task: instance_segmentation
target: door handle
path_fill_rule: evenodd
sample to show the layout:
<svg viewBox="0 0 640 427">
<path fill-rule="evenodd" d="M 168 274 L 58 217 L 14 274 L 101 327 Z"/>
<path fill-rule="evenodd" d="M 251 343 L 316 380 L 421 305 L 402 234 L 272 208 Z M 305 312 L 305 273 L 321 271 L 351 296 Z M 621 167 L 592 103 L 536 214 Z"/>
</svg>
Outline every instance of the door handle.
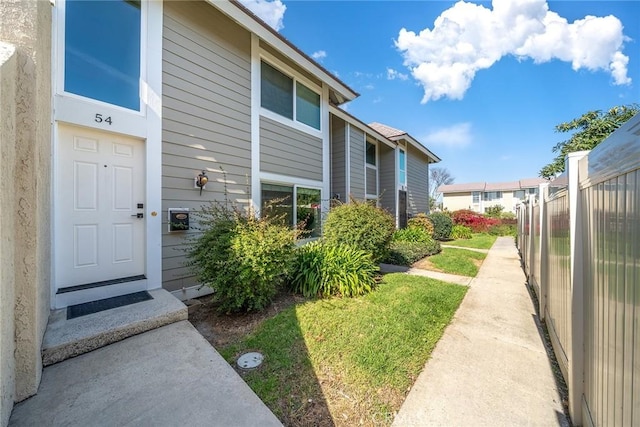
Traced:
<svg viewBox="0 0 640 427">
<path fill-rule="evenodd" d="M 138 213 L 130 216 L 135 217 L 139 219 L 144 218 L 144 214 L 142 213 Z"/>
</svg>

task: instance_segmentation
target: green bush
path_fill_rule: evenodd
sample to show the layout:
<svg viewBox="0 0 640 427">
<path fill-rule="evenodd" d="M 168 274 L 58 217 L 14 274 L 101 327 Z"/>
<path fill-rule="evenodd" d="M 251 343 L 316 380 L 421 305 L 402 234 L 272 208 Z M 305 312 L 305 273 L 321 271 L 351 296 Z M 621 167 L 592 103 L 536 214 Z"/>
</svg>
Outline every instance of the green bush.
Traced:
<svg viewBox="0 0 640 427">
<path fill-rule="evenodd" d="M 396 241 L 391 243 L 389 252 L 384 260 L 385 263 L 397 265 L 410 266 L 415 262 L 423 258 L 440 252 L 441 250 L 440 243 L 432 239 L 430 243 L 419 242 Z"/>
<path fill-rule="evenodd" d="M 325 222 L 323 235 L 326 243 L 333 246 L 344 245 L 350 245 L 370 253 L 374 262 L 379 262 L 385 255 L 395 229 L 395 220 L 389 213 L 366 202 L 358 202 L 353 200 L 348 204 L 343 204 L 333 207 L 328 214 Z"/>
<path fill-rule="evenodd" d="M 362 295 L 371 291 L 376 284 L 375 277 L 378 270 L 369 253 L 349 245 L 334 245 L 318 242 L 312 242 L 297 249 L 297 254 L 292 283 L 295 292 L 301 293 L 307 297 L 326 297 L 332 295 L 340 295 L 346 297 Z"/>
<path fill-rule="evenodd" d="M 485 210 L 485 214 L 487 217 L 494 218 L 500 218 L 505 208 L 501 205 L 492 205 L 494 206 L 487 207 Z"/>
<path fill-rule="evenodd" d="M 494 225 L 489 227 L 488 232 L 490 235 L 503 236 L 516 236 L 517 232 L 515 224 L 501 224 L 499 225 Z"/>
<path fill-rule="evenodd" d="M 433 224 L 429 219 L 427 215 L 423 213 L 419 213 L 407 221 L 409 227 L 416 226 L 420 227 L 425 229 L 429 235 L 433 237 L 434 233 L 434 228 Z"/>
<path fill-rule="evenodd" d="M 516 220 L 516 216 L 515 213 L 511 212 L 502 212 L 500 216 L 501 219 L 504 220 Z"/>
<path fill-rule="evenodd" d="M 218 310 L 227 313 L 231 312 L 261 310 L 270 304 L 291 271 L 294 254 L 295 231 L 286 226 L 278 224 L 272 219 L 258 219 L 251 213 L 245 213 L 222 203 L 213 202 L 197 213 L 202 233 L 191 242 L 188 251 L 189 265 L 197 276 L 200 282 L 214 289 L 213 299 L 218 305 Z"/>
<path fill-rule="evenodd" d="M 434 240 L 428 232 L 424 228 L 414 225 L 410 225 L 409 227 L 402 229 L 396 230 L 393 235 L 392 240 L 394 242 L 404 241 L 405 242 L 418 242 L 429 243 Z"/>
<path fill-rule="evenodd" d="M 454 225 L 452 229 L 451 238 L 454 239 L 471 239 L 473 235 L 472 232 L 471 228 L 463 225 Z"/>
<path fill-rule="evenodd" d="M 433 224 L 434 228 L 434 238 L 437 240 L 449 240 L 451 237 L 453 222 L 450 216 L 444 213 L 437 212 L 427 215 Z"/>
</svg>

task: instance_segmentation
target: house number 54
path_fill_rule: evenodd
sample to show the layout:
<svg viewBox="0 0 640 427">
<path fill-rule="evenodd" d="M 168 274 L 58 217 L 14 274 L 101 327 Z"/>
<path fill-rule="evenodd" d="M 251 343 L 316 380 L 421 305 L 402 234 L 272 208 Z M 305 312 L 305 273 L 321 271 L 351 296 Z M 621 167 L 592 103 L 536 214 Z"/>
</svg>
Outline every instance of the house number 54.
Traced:
<svg viewBox="0 0 640 427">
<path fill-rule="evenodd" d="M 107 123 L 110 125 L 112 124 L 112 120 L 111 116 L 105 117 L 101 114 L 95 114 L 95 118 L 94 121 L 98 123 L 102 123 L 103 122 Z"/>
</svg>

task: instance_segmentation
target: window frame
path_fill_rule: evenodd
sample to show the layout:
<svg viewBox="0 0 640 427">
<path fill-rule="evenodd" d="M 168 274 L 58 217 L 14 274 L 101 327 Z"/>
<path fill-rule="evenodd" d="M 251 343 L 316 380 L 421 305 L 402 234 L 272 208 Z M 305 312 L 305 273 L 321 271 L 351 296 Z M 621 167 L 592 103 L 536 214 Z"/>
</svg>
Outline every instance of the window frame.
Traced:
<svg viewBox="0 0 640 427">
<path fill-rule="evenodd" d="M 139 91 L 138 96 L 139 104 L 138 109 L 132 109 L 115 104 L 66 91 L 65 85 L 66 67 L 66 6 L 67 0 L 58 0 L 55 4 L 54 36 L 56 53 L 55 69 L 51 71 L 54 76 L 55 87 L 54 92 L 58 97 L 62 97 L 70 100 L 72 104 L 77 104 L 78 101 L 92 105 L 96 111 L 109 109 L 114 113 L 125 113 L 134 116 L 146 116 L 146 106 L 142 96 L 148 89 L 146 82 L 147 80 L 147 59 L 148 55 L 147 44 L 147 40 L 148 30 L 147 26 L 148 12 L 148 2 L 140 0 L 140 60 L 139 67 L 140 71 L 139 80 Z"/>
<path fill-rule="evenodd" d="M 407 149 L 399 147 L 398 150 L 398 184 L 400 188 L 406 188 L 408 179 L 407 172 L 407 166 L 408 162 L 407 155 Z M 404 165 L 402 165 L 402 159 L 404 159 Z M 400 178 L 404 177 L 404 181 L 405 182 Z M 401 167 L 404 166 L 404 168 Z"/>
<path fill-rule="evenodd" d="M 263 185 L 273 185 L 290 188 L 292 189 L 292 223 L 288 225 L 292 228 L 297 226 L 298 222 L 297 214 L 298 194 L 298 189 L 300 188 L 312 190 L 316 190 L 320 192 L 320 222 L 318 225 L 320 229 L 319 235 L 307 238 L 297 239 L 300 241 L 310 241 L 319 238 L 322 234 L 323 217 L 322 212 L 322 208 L 323 190 L 320 186 L 316 186 L 304 184 L 296 184 L 289 182 L 266 180 L 260 180 L 260 216 L 262 217 L 263 204 L 264 202 L 262 195 L 263 189 Z"/>
<path fill-rule="evenodd" d="M 378 170 L 379 156 L 378 143 L 377 141 L 373 142 L 368 141 L 365 134 L 365 169 L 364 167 L 365 175 L 365 199 L 369 200 L 378 199 L 379 195 L 379 179 Z M 367 179 L 368 173 L 374 173 L 376 180 L 376 194 L 372 194 L 367 192 Z M 369 163 L 367 159 L 367 149 L 370 144 L 374 147 L 375 164 Z"/>
<path fill-rule="evenodd" d="M 479 205 L 481 201 L 482 197 L 481 196 L 481 192 L 479 191 L 473 191 L 472 194 L 472 204 L 477 205 Z M 477 201 L 476 199 L 477 196 Z"/>
<path fill-rule="evenodd" d="M 260 85 L 259 90 L 259 101 L 260 115 L 310 134 L 318 137 L 322 137 L 324 131 L 322 118 L 326 111 L 322 87 L 312 82 L 303 76 L 299 75 L 292 67 L 288 66 L 267 52 L 263 51 L 259 54 L 260 66 L 260 76 L 258 80 Z M 262 104 L 262 62 L 264 62 L 282 74 L 292 79 L 293 111 L 293 120 L 287 117 L 266 108 Z M 316 128 L 303 122 L 297 120 L 297 83 L 302 85 L 319 96 L 319 128 Z"/>
</svg>

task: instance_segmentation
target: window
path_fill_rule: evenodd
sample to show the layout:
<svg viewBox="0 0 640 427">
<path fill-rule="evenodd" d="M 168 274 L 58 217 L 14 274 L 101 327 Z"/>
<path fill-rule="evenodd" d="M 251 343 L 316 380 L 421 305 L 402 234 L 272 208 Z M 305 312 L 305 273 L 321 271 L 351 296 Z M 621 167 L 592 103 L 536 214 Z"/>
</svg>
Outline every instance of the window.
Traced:
<svg viewBox="0 0 640 427">
<path fill-rule="evenodd" d="M 320 95 L 296 80 L 294 86 L 294 79 L 284 74 L 272 66 L 263 61 L 261 64 L 261 106 L 266 109 L 289 119 L 297 121 L 319 130 L 320 128 Z"/>
<path fill-rule="evenodd" d="M 376 145 L 372 143 L 368 142 L 366 142 L 366 163 L 369 165 L 376 166 Z"/>
<path fill-rule="evenodd" d="M 400 149 L 399 151 L 399 155 L 398 174 L 399 183 L 401 186 L 405 186 L 407 182 L 406 177 L 406 154 L 404 150 Z"/>
<path fill-rule="evenodd" d="M 141 28 L 141 10 L 140 1 L 93 1 L 67 0 L 65 8 L 65 52 L 64 91 L 133 110 L 140 111 Z"/>
<path fill-rule="evenodd" d="M 484 195 L 484 200 L 487 201 L 491 201 L 498 200 L 502 198 L 502 192 L 500 191 L 494 191 L 490 192 L 485 192 Z"/>
<path fill-rule="evenodd" d="M 528 194 L 533 195 L 537 195 L 538 193 L 538 188 L 529 188 L 528 190 Z"/>
<path fill-rule="evenodd" d="M 297 225 L 302 233 L 301 238 L 319 237 L 321 232 L 321 190 L 315 189 L 292 186 L 269 184 L 263 183 L 261 192 L 262 200 L 262 215 L 269 217 L 276 217 L 280 219 L 283 224 L 291 226 Z"/>
<path fill-rule="evenodd" d="M 513 197 L 519 199 L 519 200 L 523 200 L 525 197 L 525 191 L 523 190 L 517 190 L 513 192 Z"/>
<path fill-rule="evenodd" d="M 479 204 L 480 202 L 480 192 L 474 191 L 476 192 L 472 192 L 472 203 L 475 204 Z"/>
</svg>

